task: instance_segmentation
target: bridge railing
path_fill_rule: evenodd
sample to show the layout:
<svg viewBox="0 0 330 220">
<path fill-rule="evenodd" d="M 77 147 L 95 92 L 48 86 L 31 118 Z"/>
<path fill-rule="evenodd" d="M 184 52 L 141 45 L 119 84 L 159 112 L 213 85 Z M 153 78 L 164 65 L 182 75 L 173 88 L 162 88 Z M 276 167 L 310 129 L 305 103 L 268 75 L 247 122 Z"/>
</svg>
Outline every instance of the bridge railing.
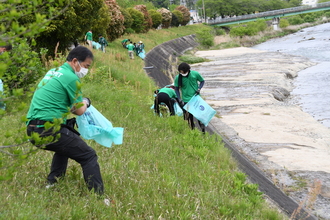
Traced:
<svg viewBox="0 0 330 220">
<path fill-rule="evenodd" d="M 211 23 L 213 24 L 220 24 L 222 23 L 235 21 L 252 19 L 257 18 L 262 18 L 270 16 L 274 16 L 289 13 L 305 11 L 311 9 L 315 9 L 319 8 L 330 7 L 330 2 L 323 2 L 325 3 L 320 3 L 313 5 L 306 5 L 297 7 L 282 9 L 264 12 L 257 13 L 255 14 L 251 14 L 233 17 L 228 18 L 216 19 L 219 21 L 213 22 Z"/>
</svg>

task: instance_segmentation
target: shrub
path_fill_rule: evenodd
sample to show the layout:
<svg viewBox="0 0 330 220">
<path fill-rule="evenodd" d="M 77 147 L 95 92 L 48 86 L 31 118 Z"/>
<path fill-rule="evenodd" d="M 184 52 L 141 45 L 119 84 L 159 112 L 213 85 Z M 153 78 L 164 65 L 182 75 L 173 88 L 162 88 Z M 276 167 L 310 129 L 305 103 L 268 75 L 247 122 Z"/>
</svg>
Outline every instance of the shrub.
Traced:
<svg viewBox="0 0 330 220">
<path fill-rule="evenodd" d="M 325 15 L 328 19 L 330 16 L 330 12 L 328 11 L 324 13 L 324 17 Z"/>
<path fill-rule="evenodd" d="M 24 91 L 28 91 L 30 87 L 35 84 L 38 79 L 45 74 L 45 68 L 44 68 L 37 52 L 31 50 L 30 46 L 28 44 L 26 39 L 20 39 L 17 44 L 13 45 L 13 49 L 8 53 L 9 56 L 0 55 L 1 62 L 7 63 L 7 68 L 2 78 L 4 84 L 5 90 L 8 95 L 11 95 L 13 90 L 18 89 L 23 89 Z M 47 52 L 43 48 L 41 53 L 44 55 Z"/>
<path fill-rule="evenodd" d="M 131 16 L 133 21 L 131 28 L 137 33 L 139 33 L 143 32 L 144 28 L 144 17 L 143 13 L 133 8 L 128 8 L 127 10 Z"/>
<path fill-rule="evenodd" d="M 289 24 L 289 23 L 287 19 L 281 19 L 279 25 L 280 28 L 285 28 L 290 25 Z"/>
<path fill-rule="evenodd" d="M 172 12 L 171 26 L 172 27 L 178 27 L 180 24 L 178 17 L 173 13 Z"/>
<path fill-rule="evenodd" d="M 214 37 L 211 33 L 211 30 L 210 30 L 206 28 L 201 28 L 198 32 L 197 30 L 196 37 L 197 35 L 197 40 L 200 44 L 200 45 L 205 47 L 208 48 L 214 45 Z"/>
<path fill-rule="evenodd" d="M 288 20 L 289 24 L 292 25 L 298 25 L 304 23 L 304 20 L 300 17 L 302 16 L 297 15 L 295 16 L 289 17 Z"/>
<path fill-rule="evenodd" d="M 124 8 L 120 8 L 120 10 L 122 14 L 124 17 L 124 24 L 123 24 L 125 28 L 125 33 L 131 33 L 127 30 L 129 29 L 133 31 L 133 32 L 131 32 L 132 34 L 134 31 L 135 30 L 131 29 L 131 27 L 133 23 L 133 19 L 129 12 L 125 9 Z"/>
<path fill-rule="evenodd" d="M 180 62 L 185 62 L 189 64 L 200 63 L 200 62 L 204 62 L 206 59 L 201 57 L 197 57 L 190 55 L 183 55 L 185 56 L 180 56 L 179 58 Z"/>
<path fill-rule="evenodd" d="M 106 31 L 107 33 L 107 38 L 111 41 L 112 41 L 118 38 L 123 34 L 125 30 L 124 21 L 124 15 L 121 13 L 120 8 L 115 0 L 106 0 L 105 3 L 108 7 L 109 13 L 111 19 L 108 27 Z"/>
<path fill-rule="evenodd" d="M 215 27 L 214 30 L 215 30 L 215 34 L 216 36 L 225 35 L 226 34 L 225 30 L 220 27 Z"/>
<path fill-rule="evenodd" d="M 172 13 L 172 15 L 175 15 L 177 19 L 178 23 L 178 24 L 173 25 L 177 27 L 182 23 L 183 17 L 183 16 L 182 12 L 181 12 L 177 10 L 173 10 Z M 173 16 L 172 18 L 172 24 L 173 22 Z"/>
<path fill-rule="evenodd" d="M 133 9 L 135 9 L 139 11 L 143 14 L 144 19 L 143 28 L 142 32 L 146 33 L 146 32 L 150 31 L 149 30 L 152 26 L 152 18 L 151 18 L 145 5 L 137 5 L 133 7 L 135 8 Z"/>
<path fill-rule="evenodd" d="M 191 15 L 190 17 L 190 14 L 189 9 L 182 5 L 179 6 L 174 9 L 177 10 L 181 12 L 183 16 L 182 20 L 180 24 L 183 26 L 184 26 L 189 23 Z"/>
<path fill-rule="evenodd" d="M 162 22 L 162 17 L 161 13 L 160 13 L 153 9 L 152 9 L 148 11 L 150 16 L 151 16 L 152 22 L 153 23 L 152 27 L 156 29 L 158 28 L 158 27 Z"/>
<path fill-rule="evenodd" d="M 253 22 L 249 22 L 248 25 L 248 27 L 253 29 L 254 28 L 256 29 L 256 33 L 255 34 L 258 32 L 265 31 L 267 27 L 267 23 L 263 20 L 257 20 Z"/>
<path fill-rule="evenodd" d="M 170 25 L 172 20 L 172 13 L 168 10 L 164 8 L 160 8 L 162 9 L 158 9 L 157 12 L 161 13 L 162 17 L 162 28 L 169 28 Z"/>
<path fill-rule="evenodd" d="M 303 20 L 305 21 L 303 22 L 307 22 L 311 23 L 315 21 L 315 18 L 314 17 L 310 15 L 306 15 Z"/>
</svg>

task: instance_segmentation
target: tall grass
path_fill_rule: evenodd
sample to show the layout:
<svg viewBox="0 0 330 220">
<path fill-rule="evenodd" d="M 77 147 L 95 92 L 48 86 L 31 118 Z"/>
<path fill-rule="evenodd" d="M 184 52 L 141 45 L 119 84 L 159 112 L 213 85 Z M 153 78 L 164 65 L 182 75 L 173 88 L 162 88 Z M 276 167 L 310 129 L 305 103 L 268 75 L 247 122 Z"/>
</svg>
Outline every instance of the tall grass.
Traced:
<svg viewBox="0 0 330 220">
<path fill-rule="evenodd" d="M 93 105 L 117 127 L 125 127 L 124 144 L 105 149 L 93 141 L 86 142 L 95 149 L 98 155 L 105 186 L 106 197 L 112 200 L 110 206 L 106 206 L 101 199 L 92 193 L 88 192 L 82 177 L 81 169 L 76 162 L 70 161 L 65 178 L 52 188 L 46 189 L 45 179 L 49 171 L 52 156 L 51 152 L 39 150 L 29 156 L 15 171 L 12 179 L 1 182 L 0 219 L 144 219 L 286 219 L 276 210 L 268 207 L 256 185 L 248 183 L 244 174 L 239 171 L 228 150 L 224 147 L 220 137 L 189 129 L 186 122 L 180 117 L 159 118 L 155 116 L 150 109 L 153 99 L 152 91 L 156 88 L 155 84 L 144 72 L 142 59 L 129 60 L 126 50 L 121 47 L 119 39 L 108 46 L 106 54 L 94 50 L 95 62 L 89 74 L 83 80 L 83 90 L 84 96 L 91 98 Z M 198 26 L 193 25 L 184 27 L 150 32 L 146 34 L 128 36 L 135 41 L 143 40 L 147 51 L 162 42 L 182 36 L 195 33 Z M 24 135 L 24 125 L 20 119 L 28 111 L 26 107 L 4 117 L 1 121 L 0 134 L 0 144 L 15 142 L 15 139 Z M 3 135 L 9 131 L 12 135 Z"/>
</svg>

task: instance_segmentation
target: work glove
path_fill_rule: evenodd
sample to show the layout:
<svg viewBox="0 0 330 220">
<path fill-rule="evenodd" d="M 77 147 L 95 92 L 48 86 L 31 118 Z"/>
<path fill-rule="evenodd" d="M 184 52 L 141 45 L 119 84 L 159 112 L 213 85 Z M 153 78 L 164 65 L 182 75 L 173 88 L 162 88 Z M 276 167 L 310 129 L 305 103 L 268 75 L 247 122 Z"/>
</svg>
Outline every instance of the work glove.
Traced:
<svg viewBox="0 0 330 220">
<path fill-rule="evenodd" d="M 202 89 L 198 89 L 195 93 L 195 95 L 199 95 L 200 94 L 200 90 Z"/>
<path fill-rule="evenodd" d="M 88 108 L 89 108 L 91 104 L 91 100 L 89 98 L 85 97 L 84 96 L 83 101 L 86 103 L 87 107 Z"/>
</svg>

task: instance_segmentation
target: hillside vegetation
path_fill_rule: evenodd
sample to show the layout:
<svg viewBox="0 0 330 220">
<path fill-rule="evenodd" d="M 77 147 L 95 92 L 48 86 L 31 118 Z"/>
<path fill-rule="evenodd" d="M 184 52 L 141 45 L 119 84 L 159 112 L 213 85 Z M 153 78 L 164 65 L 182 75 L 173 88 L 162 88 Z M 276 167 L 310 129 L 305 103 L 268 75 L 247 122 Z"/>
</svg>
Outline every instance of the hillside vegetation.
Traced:
<svg viewBox="0 0 330 220">
<path fill-rule="evenodd" d="M 109 207 L 104 204 L 102 199 L 87 191 L 79 166 L 75 161 L 70 161 L 66 177 L 53 188 L 47 189 L 45 181 L 51 163 L 52 153 L 40 150 L 33 151 L 21 164 L 15 165 L 14 158 L 3 153 L 0 160 L 8 164 L 0 172 L 0 176 L 9 169 L 13 169 L 12 178 L 1 182 L 0 219 L 140 219 L 286 219 L 276 209 L 270 208 L 263 198 L 263 194 L 257 191 L 258 185 L 248 183 L 244 174 L 239 171 L 228 150 L 224 147 L 220 137 L 216 135 L 203 134 L 197 130 L 190 130 L 184 120 L 179 117 L 156 117 L 150 108 L 153 100 L 153 91 L 156 87 L 154 82 L 147 76 L 143 69 L 143 61 L 138 58 L 130 60 L 125 49 L 123 49 L 119 39 L 110 43 L 106 53 L 94 50 L 95 62 L 90 72 L 83 80 L 83 94 L 92 100 L 92 104 L 117 127 L 124 127 L 124 143 L 107 149 L 93 141 L 87 141 L 97 152 L 105 186 L 106 197 L 112 201 Z M 1 118 L 0 137 L 0 145 L 8 144 L 25 135 L 25 126 L 21 117 L 27 114 L 27 106 L 21 105 L 22 101 L 29 101 L 30 97 L 14 100 L 8 104 L 8 113 Z M 192 25 L 164 30 L 152 30 L 144 34 L 135 34 L 123 36 L 137 41 L 141 40 L 145 43 L 147 51 L 164 42 L 175 38 L 195 33 L 200 29 L 201 25 Z M 32 146 L 16 149 L 27 151 L 36 149 Z M 59 58 L 56 62 L 63 62 L 64 58 Z"/>
</svg>

